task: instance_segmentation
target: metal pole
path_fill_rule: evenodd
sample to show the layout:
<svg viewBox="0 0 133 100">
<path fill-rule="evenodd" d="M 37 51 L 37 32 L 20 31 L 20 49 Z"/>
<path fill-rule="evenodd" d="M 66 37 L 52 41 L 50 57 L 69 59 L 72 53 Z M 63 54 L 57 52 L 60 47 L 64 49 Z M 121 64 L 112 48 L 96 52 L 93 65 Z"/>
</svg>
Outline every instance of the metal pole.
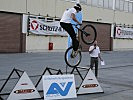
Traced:
<svg viewBox="0 0 133 100">
<path fill-rule="evenodd" d="M 14 71 L 14 68 L 12 71 L 3 85 L 0 90 L 0 93 L 2 91 L 8 81 L 12 75 Z"/>
<path fill-rule="evenodd" d="M 66 65 L 66 75 L 67 73 L 68 65 Z"/>
<path fill-rule="evenodd" d="M 77 3 L 80 3 L 80 0 L 77 0 Z"/>
<path fill-rule="evenodd" d="M 115 10 L 115 8 L 116 0 L 113 0 L 113 5 L 112 9 Z"/>
</svg>

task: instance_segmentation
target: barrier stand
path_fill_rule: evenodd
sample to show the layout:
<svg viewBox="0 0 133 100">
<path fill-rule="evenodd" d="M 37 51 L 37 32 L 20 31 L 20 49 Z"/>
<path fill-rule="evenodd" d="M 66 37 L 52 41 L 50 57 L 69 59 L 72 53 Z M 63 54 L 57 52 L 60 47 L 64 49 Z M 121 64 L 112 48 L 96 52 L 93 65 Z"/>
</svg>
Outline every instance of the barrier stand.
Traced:
<svg viewBox="0 0 133 100">
<path fill-rule="evenodd" d="M 78 74 L 82 80 L 83 82 L 84 79 L 79 70 L 79 69 L 83 69 L 88 70 L 91 68 L 89 67 L 82 67 L 79 66 L 75 67 L 71 67 L 69 68 L 73 68 L 70 73 L 71 74 L 73 74 L 75 70 L 79 73 Z M 67 70 L 67 68 L 70 66 L 66 65 L 66 75 L 68 73 Z"/>
<path fill-rule="evenodd" d="M 102 88 L 98 86 L 100 86 L 101 85 L 97 82 L 97 78 L 96 80 L 95 75 L 93 75 L 93 73 L 90 68 L 91 67 L 82 67 L 79 66 L 75 67 L 71 67 L 73 69 L 68 73 L 73 74 L 74 74 L 75 70 L 76 70 L 76 71 L 82 80 L 82 81 L 79 88 L 77 86 L 78 92 L 77 90 L 77 94 L 83 94 L 90 93 L 103 92 Z M 42 76 L 45 75 L 56 75 L 63 74 L 61 70 L 59 68 L 59 70 L 46 67 L 42 74 L 41 76 L 40 74 L 40 77 L 35 86 L 35 88 L 40 87 L 38 88 L 43 89 L 42 86 Z M 4 100 L 1 96 L 4 95 L 8 95 L 11 93 L 1 93 L 4 88 L 8 82 L 10 78 L 11 79 L 14 79 L 10 77 L 15 73 L 13 72 L 15 72 L 19 78 L 20 79 L 24 72 L 24 71 L 17 69 L 14 68 L 11 72 L 6 80 L 2 86 L 0 90 L 0 96 L 0 100 Z M 94 85 L 97 87 L 99 87 L 99 91 L 98 89 L 96 89 L 92 91 L 88 90 L 84 93 L 84 86 L 88 87 L 90 86 L 94 87 Z M 81 69 L 85 69 L 87 72 L 85 76 L 83 77 L 80 71 L 78 70 Z M 67 73 L 67 69 L 69 66 L 66 65 L 66 75 Z M 88 76 L 90 80 L 88 82 Z M 42 92 L 42 90 L 39 90 L 39 92 Z M 92 83 L 89 82 L 91 81 Z M 20 73 L 21 71 L 21 75 Z M 41 98 L 43 98 L 42 96 Z"/>
<path fill-rule="evenodd" d="M 86 67 L 76 66 L 78 67 L 73 67 L 72 71 L 69 73 L 74 74 L 74 70 L 75 70 L 79 73 L 78 74 L 82 80 L 82 81 L 79 87 L 75 87 L 77 88 L 77 93 L 78 95 L 81 94 L 98 93 L 104 93 L 104 92 L 101 87 L 95 76 L 91 70 L 91 68 L 90 67 Z M 87 72 L 85 76 L 83 77 L 80 72 L 79 69 L 85 69 Z M 66 69 L 67 71 L 67 67 L 68 67 L 67 65 Z"/>
<path fill-rule="evenodd" d="M 7 100 L 28 100 L 26 99 L 30 100 L 34 100 L 42 98 L 41 97 L 39 93 L 35 87 L 27 73 L 24 71 L 22 75 L 21 76 L 21 77 L 18 81 L 8 97 Z"/>
<path fill-rule="evenodd" d="M 89 71 L 90 67 L 82 67 L 78 66 L 74 67 L 69 67 L 71 66 L 66 65 L 66 74 L 69 72 L 67 71 L 68 67 L 72 68 L 72 70 L 68 73 L 73 74 L 74 74 L 75 71 L 75 69 L 82 81 L 82 83 L 85 78 L 86 77 L 83 77 L 79 70 L 79 69 L 83 69 L 88 71 L 87 72 Z M 77 89 L 79 89 L 78 85 L 76 88 Z"/>
<path fill-rule="evenodd" d="M 90 67 L 89 68 L 87 67 L 77 67 L 81 69 L 86 69 L 87 71 L 86 75 L 85 75 L 84 79 L 80 85 L 80 86 L 77 92 L 78 95 L 81 94 L 97 93 L 104 93 L 104 92 L 102 88 L 97 80 L 97 79 L 92 71 Z"/>
<path fill-rule="evenodd" d="M 14 73 L 15 72 L 20 79 L 21 76 L 24 71 L 17 69 L 14 68 L 11 72 L 6 80 L 2 86 L 0 90 L 0 96 L 5 95 L 9 95 L 11 93 L 1 93 L 4 88 L 8 82 L 9 80 L 10 78 L 11 80 L 11 77 Z M 21 75 L 20 74 L 19 72 L 21 72 Z M 2 98 L 2 97 L 1 96 L 1 98 Z"/>
<path fill-rule="evenodd" d="M 45 75 L 45 74 L 48 70 L 49 75 L 54 75 L 55 74 L 56 75 L 63 74 L 59 68 L 59 70 L 55 69 L 49 68 L 46 67 L 46 68 L 39 79 L 35 86 L 36 87 L 37 87 L 41 80 L 43 75 Z M 52 73 L 50 70 L 56 71 L 58 73 Z"/>
<path fill-rule="evenodd" d="M 37 88 L 39 92 L 43 92 L 42 88 L 43 90 L 42 86 L 43 87 L 42 79 L 43 75 L 47 75 L 45 74 L 50 75 L 57 75 L 61 74 L 62 75 L 63 74 L 61 70 L 59 68 L 59 70 L 46 67 L 46 68 L 43 72 L 39 79 L 35 85 L 35 88 Z M 43 99 L 45 97 L 42 96 L 41 98 Z M 53 71 L 54 71 L 54 73 L 50 72 Z M 47 74 L 47 72 L 48 72 L 48 73 Z"/>
<path fill-rule="evenodd" d="M 79 70 L 78 69 L 78 68 L 82 69 L 86 69 L 84 68 L 78 67 L 74 67 L 70 73 L 73 74 L 74 70 L 76 70 L 77 71 L 79 75 L 83 82 L 84 79 L 81 74 Z M 87 70 L 88 70 L 88 69 L 87 68 Z"/>
<path fill-rule="evenodd" d="M 1 96 L 0 99 L 0 100 L 4 100 Z"/>
</svg>

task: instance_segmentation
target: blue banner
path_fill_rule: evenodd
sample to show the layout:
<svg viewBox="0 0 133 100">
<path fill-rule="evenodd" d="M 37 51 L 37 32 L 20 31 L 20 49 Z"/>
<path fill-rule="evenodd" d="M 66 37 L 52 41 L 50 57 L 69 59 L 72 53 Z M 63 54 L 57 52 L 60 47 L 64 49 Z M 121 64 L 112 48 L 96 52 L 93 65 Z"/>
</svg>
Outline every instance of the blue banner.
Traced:
<svg viewBox="0 0 133 100">
<path fill-rule="evenodd" d="M 75 16 L 78 21 L 82 23 L 82 12 L 81 11 L 77 13 L 76 16 Z M 72 40 L 70 36 L 68 34 L 68 49 L 71 45 L 72 47 Z M 78 29 L 76 28 L 75 27 L 75 26 L 72 27 L 74 28 L 76 35 L 78 33 Z M 73 24 L 78 24 L 73 20 L 70 22 Z M 70 52 L 69 54 L 68 52 L 68 60 L 69 58 Z M 79 25 L 78 27 L 80 27 Z"/>
<path fill-rule="evenodd" d="M 80 12 L 76 14 L 76 18 L 78 21 L 82 23 L 82 12 Z M 72 44 L 72 41 L 70 36 L 68 34 L 68 46 L 69 48 Z M 76 35 L 78 31 L 76 27 L 75 29 L 75 26 L 72 27 L 74 28 Z M 78 24 L 76 22 L 72 20 L 71 23 L 74 24 Z"/>
</svg>

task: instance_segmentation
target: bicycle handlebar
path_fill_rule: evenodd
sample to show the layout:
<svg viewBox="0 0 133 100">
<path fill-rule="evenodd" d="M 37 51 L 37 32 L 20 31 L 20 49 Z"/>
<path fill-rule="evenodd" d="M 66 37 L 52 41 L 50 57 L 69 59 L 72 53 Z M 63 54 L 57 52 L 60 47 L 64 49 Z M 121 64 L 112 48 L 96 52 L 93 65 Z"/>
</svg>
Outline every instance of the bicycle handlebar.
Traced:
<svg viewBox="0 0 133 100">
<path fill-rule="evenodd" d="M 82 24 L 71 24 L 77 27 L 79 25 L 81 26 Z"/>
<path fill-rule="evenodd" d="M 79 30 L 81 29 L 77 26 L 80 25 L 81 26 L 83 24 L 71 24 L 73 25 Z"/>
</svg>

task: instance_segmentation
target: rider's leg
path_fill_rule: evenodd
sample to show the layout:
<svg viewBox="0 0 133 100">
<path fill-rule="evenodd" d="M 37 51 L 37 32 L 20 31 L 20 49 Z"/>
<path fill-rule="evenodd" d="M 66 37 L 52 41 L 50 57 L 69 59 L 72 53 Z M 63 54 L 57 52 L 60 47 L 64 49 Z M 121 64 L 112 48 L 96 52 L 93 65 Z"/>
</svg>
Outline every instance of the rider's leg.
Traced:
<svg viewBox="0 0 133 100">
<path fill-rule="evenodd" d="M 72 24 L 68 23 L 60 23 L 61 27 L 66 31 L 67 31 L 70 36 L 72 40 L 72 43 L 74 51 L 77 51 L 79 45 L 79 41 L 76 39 L 76 35 L 74 30 L 72 26 Z"/>
<path fill-rule="evenodd" d="M 79 41 L 75 38 L 73 40 L 72 38 L 73 47 L 74 51 L 77 51 L 79 45 Z"/>
</svg>

